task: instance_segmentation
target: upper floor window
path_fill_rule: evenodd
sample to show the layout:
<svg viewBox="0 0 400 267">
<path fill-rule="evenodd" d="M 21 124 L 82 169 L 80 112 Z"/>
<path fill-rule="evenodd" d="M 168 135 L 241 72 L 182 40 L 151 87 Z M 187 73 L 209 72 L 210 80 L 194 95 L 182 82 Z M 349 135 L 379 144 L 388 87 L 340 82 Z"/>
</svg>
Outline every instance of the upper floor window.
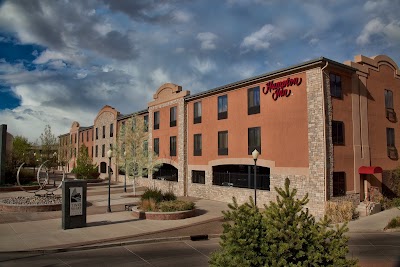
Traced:
<svg viewBox="0 0 400 267">
<path fill-rule="evenodd" d="M 386 117 L 389 121 L 394 122 L 396 122 L 397 121 L 396 114 L 394 110 L 393 99 L 393 92 L 390 90 L 385 90 L 385 101 Z"/>
<path fill-rule="evenodd" d="M 258 87 L 254 87 L 256 88 L 252 88 L 248 89 L 248 115 L 260 113 L 260 88 Z"/>
<path fill-rule="evenodd" d="M 111 123 L 110 126 L 110 137 L 113 137 L 113 130 L 114 132 L 113 127 L 113 123 Z"/>
<path fill-rule="evenodd" d="M 144 128 L 146 129 L 144 129 L 147 133 L 148 129 L 148 115 L 145 115 L 144 118 Z"/>
<path fill-rule="evenodd" d="M 84 139 L 84 133 L 82 131 L 81 136 L 81 140 L 83 143 Z"/>
<path fill-rule="evenodd" d="M 74 143 L 77 143 L 77 133 L 75 133 L 74 136 Z"/>
<path fill-rule="evenodd" d="M 176 126 L 177 111 L 177 107 L 175 106 L 176 107 L 171 107 L 170 110 L 170 127 L 172 127 Z"/>
<path fill-rule="evenodd" d="M 250 154 L 256 149 L 261 155 L 261 128 L 259 127 L 254 127 L 252 128 L 248 128 L 248 155 L 252 155 Z"/>
<path fill-rule="evenodd" d="M 95 148 L 95 157 L 98 157 L 98 145 L 96 145 Z"/>
<path fill-rule="evenodd" d="M 219 131 L 218 134 L 218 155 L 228 155 L 228 131 Z"/>
<path fill-rule="evenodd" d="M 102 133 L 102 137 L 105 138 L 105 126 L 103 126 L 102 129 L 103 130 Z"/>
<path fill-rule="evenodd" d="M 394 159 L 398 159 L 398 155 L 397 150 L 395 144 L 395 133 L 394 128 L 386 128 L 387 146 L 387 153 L 389 158 Z"/>
<path fill-rule="evenodd" d="M 197 102 L 195 102 L 194 105 L 194 124 L 199 123 L 201 123 L 202 119 L 202 108 L 201 101 Z"/>
<path fill-rule="evenodd" d="M 228 115 L 228 104 L 227 95 L 223 95 L 218 97 L 218 120 L 225 119 L 227 119 Z"/>
<path fill-rule="evenodd" d="M 159 111 L 155 111 L 157 112 L 154 112 L 154 130 L 159 129 L 160 121 L 160 115 Z"/>
<path fill-rule="evenodd" d="M 194 134 L 194 156 L 201 156 L 202 154 L 202 135 L 200 134 Z"/>
<path fill-rule="evenodd" d="M 143 153 L 146 158 L 148 155 L 148 142 L 146 139 L 143 143 Z"/>
<path fill-rule="evenodd" d="M 158 156 L 159 154 L 159 138 L 154 138 L 153 147 L 154 147 L 154 151 Z"/>
<path fill-rule="evenodd" d="M 105 144 L 103 144 L 102 147 L 102 157 L 105 157 Z"/>
<path fill-rule="evenodd" d="M 332 141 L 334 145 L 343 145 L 344 143 L 344 123 L 341 121 L 332 121 Z"/>
<path fill-rule="evenodd" d="M 170 139 L 170 156 L 176 156 L 176 136 L 171 136 Z"/>
<path fill-rule="evenodd" d="M 86 132 L 87 137 L 86 135 L 87 138 L 86 139 L 88 143 L 89 139 L 89 131 Z"/>
<path fill-rule="evenodd" d="M 330 76 L 330 84 L 331 96 L 339 98 L 342 98 L 342 89 L 341 76 L 331 73 Z"/>
<path fill-rule="evenodd" d="M 333 196 L 342 196 L 346 195 L 346 185 L 345 172 L 333 172 Z"/>
</svg>

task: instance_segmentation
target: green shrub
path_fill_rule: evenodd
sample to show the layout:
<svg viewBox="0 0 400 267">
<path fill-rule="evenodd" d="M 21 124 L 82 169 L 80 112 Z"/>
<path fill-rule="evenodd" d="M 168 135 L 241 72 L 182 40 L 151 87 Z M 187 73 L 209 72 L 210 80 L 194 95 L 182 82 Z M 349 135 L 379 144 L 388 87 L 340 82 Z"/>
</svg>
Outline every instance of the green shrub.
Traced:
<svg viewBox="0 0 400 267">
<path fill-rule="evenodd" d="M 400 198 L 395 198 L 391 199 L 386 197 L 384 197 L 381 201 L 382 208 L 385 210 L 395 207 L 400 207 Z"/>
<path fill-rule="evenodd" d="M 94 164 L 92 164 L 92 161 L 88 154 L 88 150 L 87 150 L 86 146 L 82 145 L 79 150 L 79 152 L 77 160 L 77 164 L 76 166 L 71 172 L 75 174 L 77 179 L 97 179 L 99 176 L 98 167 Z"/>
<path fill-rule="evenodd" d="M 141 197 L 141 200 L 147 200 L 152 199 L 157 203 L 161 202 L 163 200 L 163 196 L 162 191 L 156 188 L 148 188 L 143 194 Z"/>
<path fill-rule="evenodd" d="M 177 199 L 176 195 L 174 193 L 170 191 L 171 192 L 167 192 L 163 194 L 163 201 L 172 201 Z"/>
<path fill-rule="evenodd" d="M 398 217 L 392 219 L 385 228 L 385 229 L 389 229 L 398 228 L 400 227 L 400 216 L 396 216 Z"/>
<path fill-rule="evenodd" d="M 189 201 L 175 200 L 171 200 L 173 201 L 164 201 L 159 203 L 158 206 L 160 211 L 162 212 L 166 212 L 183 211 L 192 210 L 195 208 L 195 204 L 193 202 Z"/>
<path fill-rule="evenodd" d="M 328 218 L 329 219 L 334 223 L 348 222 L 349 221 L 353 218 L 355 212 L 355 208 L 352 202 L 348 201 L 339 201 L 341 202 L 328 201 L 325 205 L 325 213 Z"/>
</svg>

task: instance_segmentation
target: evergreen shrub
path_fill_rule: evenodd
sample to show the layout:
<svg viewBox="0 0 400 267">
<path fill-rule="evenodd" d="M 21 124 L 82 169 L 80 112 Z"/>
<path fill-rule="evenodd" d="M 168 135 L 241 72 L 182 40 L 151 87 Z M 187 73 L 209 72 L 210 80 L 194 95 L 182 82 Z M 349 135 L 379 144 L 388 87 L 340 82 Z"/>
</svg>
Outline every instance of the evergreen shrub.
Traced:
<svg viewBox="0 0 400 267">
<path fill-rule="evenodd" d="M 148 188 L 143 194 L 141 197 L 141 200 L 145 200 L 152 199 L 157 203 L 161 202 L 163 199 L 163 195 L 161 190 L 156 188 Z"/>
</svg>

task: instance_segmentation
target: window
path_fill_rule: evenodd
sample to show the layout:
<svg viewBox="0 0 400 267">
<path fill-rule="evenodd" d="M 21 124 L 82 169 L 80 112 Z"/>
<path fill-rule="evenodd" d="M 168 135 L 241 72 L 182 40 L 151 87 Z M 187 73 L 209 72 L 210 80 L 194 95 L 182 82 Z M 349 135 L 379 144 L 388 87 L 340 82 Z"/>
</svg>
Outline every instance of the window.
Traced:
<svg viewBox="0 0 400 267">
<path fill-rule="evenodd" d="M 386 128 L 387 144 L 387 154 L 390 159 L 398 159 L 398 153 L 395 144 L 395 135 L 394 128 Z"/>
<path fill-rule="evenodd" d="M 227 95 L 223 95 L 218 97 L 218 120 L 225 119 L 227 119 L 228 115 L 228 106 Z"/>
<path fill-rule="evenodd" d="M 334 145 L 343 145 L 344 143 L 344 125 L 342 121 L 332 121 L 332 141 Z"/>
<path fill-rule="evenodd" d="M 98 145 L 96 145 L 95 148 L 95 157 L 98 157 Z"/>
<path fill-rule="evenodd" d="M 103 144 L 102 147 L 102 157 L 105 157 L 105 144 Z"/>
<path fill-rule="evenodd" d="M 86 132 L 87 137 L 86 139 L 88 143 L 89 140 L 89 131 Z"/>
<path fill-rule="evenodd" d="M 106 168 L 107 170 L 106 166 L 107 167 L 105 162 L 101 162 L 100 165 L 100 172 L 102 173 L 106 173 Z"/>
<path fill-rule="evenodd" d="M 146 158 L 148 155 L 148 142 L 146 139 L 143 143 L 143 153 Z"/>
<path fill-rule="evenodd" d="M 170 156 L 176 156 L 176 136 L 171 136 L 170 139 Z"/>
<path fill-rule="evenodd" d="M 153 141 L 154 145 L 153 143 L 154 148 L 154 152 L 158 155 L 159 155 L 159 138 L 154 138 L 154 143 Z"/>
<path fill-rule="evenodd" d="M 248 89 L 248 115 L 260 113 L 260 89 L 259 87 L 255 87 L 255 88 Z"/>
<path fill-rule="evenodd" d="M 228 131 L 221 131 L 219 132 L 218 133 L 218 155 L 228 155 Z"/>
<path fill-rule="evenodd" d="M 102 133 L 102 137 L 105 138 L 105 126 L 102 126 L 102 131 L 103 129 Z"/>
<path fill-rule="evenodd" d="M 84 139 L 83 133 L 84 134 L 82 131 L 81 135 L 81 139 L 82 143 Z"/>
<path fill-rule="evenodd" d="M 205 184 L 205 171 L 202 171 L 192 170 L 192 183 L 196 183 Z"/>
<path fill-rule="evenodd" d="M 388 120 L 392 122 L 396 122 L 397 121 L 396 117 L 396 113 L 394 112 L 393 105 L 393 92 L 390 90 L 385 90 L 385 101 L 386 117 Z"/>
<path fill-rule="evenodd" d="M 91 146 L 91 156 L 93 159 L 93 146 Z"/>
<path fill-rule="evenodd" d="M 330 84 L 331 96 L 339 98 L 342 98 L 342 91 L 341 78 L 339 75 L 333 74 L 331 72 L 330 77 Z"/>
<path fill-rule="evenodd" d="M 199 102 L 195 102 L 194 105 L 194 124 L 201 123 L 202 119 L 202 108 L 200 100 Z"/>
<path fill-rule="evenodd" d="M 92 136 L 92 142 L 94 139 L 94 132 L 95 131 L 91 130 Z M 96 129 L 97 129 L 97 128 L 96 127 Z"/>
<path fill-rule="evenodd" d="M 251 128 L 248 128 L 248 155 L 251 155 L 255 148 L 261 155 L 261 128 L 259 127 L 255 127 Z"/>
<path fill-rule="evenodd" d="M 144 118 L 144 124 L 145 132 L 148 132 L 148 115 L 145 115 Z"/>
<path fill-rule="evenodd" d="M 160 116 L 159 111 L 155 112 L 154 113 L 154 130 L 159 129 L 160 120 Z"/>
<path fill-rule="evenodd" d="M 342 196 L 346 195 L 346 187 L 345 172 L 333 172 L 333 196 Z"/>
<path fill-rule="evenodd" d="M 170 127 L 175 127 L 176 125 L 176 119 L 177 107 L 175 106 L 176 107 L 171 107 L 170 110 Z"/>
<path fill-rule="evenodd" d="M 110 137 L 113 137 L 113 123 L 111 123 L 110 126 Z"/>
<path fill-rule="evenodd" d="M 395 147 L 395 141 L 394 128 L 386 128 L 387 143 L 387 147 Z"/>
<path fill-rule="evenodd" d="M 74 143 L 77 143 L 77 134 L 75 132 L 74 137 Z"/>
<path fill-rule="evenodd" d="M 202 135 L 200 134 L 194 134 L 194 156 L 201 156 L 202 154 Z"/>
</svg>

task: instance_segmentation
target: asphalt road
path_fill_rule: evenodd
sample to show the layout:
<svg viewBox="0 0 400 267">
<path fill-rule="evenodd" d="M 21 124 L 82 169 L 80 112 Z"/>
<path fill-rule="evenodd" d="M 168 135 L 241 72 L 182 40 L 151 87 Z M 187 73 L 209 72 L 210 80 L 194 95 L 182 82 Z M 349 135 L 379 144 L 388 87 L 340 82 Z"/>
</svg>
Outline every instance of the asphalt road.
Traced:
<svg viewBox="0 0 400 267">
<path fill-rule="evenodd" d="M 40 266 L 136 266 L 166 266 L 187 267 L 208 266 L 209 255 L 219 247 L 219 238 L 209 240 L 193 241 L 188 240 L 141 244 L 129 244 L 104 248 L 100 248 L 44 254 L 39 252 L 11 253 L 0 253 L 0 266 L 27 266 L 31 267 Z M 400 232 L 395 233 L 354 233 L 350 234 L 349 246 L 350 250 L 349 256 L 358 258 L 361 266 L 400 266 Z"/>
</svg>

